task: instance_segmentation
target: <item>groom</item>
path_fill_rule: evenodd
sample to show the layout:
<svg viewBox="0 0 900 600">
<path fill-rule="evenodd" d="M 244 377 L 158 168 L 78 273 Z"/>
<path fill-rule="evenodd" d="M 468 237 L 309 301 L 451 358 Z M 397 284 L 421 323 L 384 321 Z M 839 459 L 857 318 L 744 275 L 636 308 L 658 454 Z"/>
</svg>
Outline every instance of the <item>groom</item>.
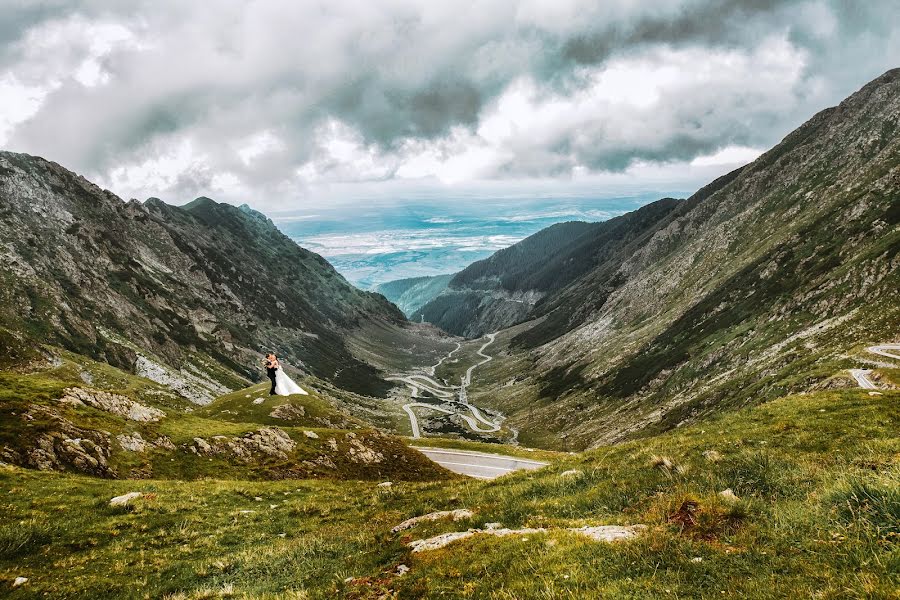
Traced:
<svg viewBox="0 0 900 600">
<path fill-rule="evenodd" d="M 267 375 L 271 381 L 271 387 L 269 395 L 275 395 L 276 381 L 276 373 L 277 369 L 276 362 L 276 356 L 270 352 L 265 355 L 264 365 L 265 364 Z"/>
</svg>

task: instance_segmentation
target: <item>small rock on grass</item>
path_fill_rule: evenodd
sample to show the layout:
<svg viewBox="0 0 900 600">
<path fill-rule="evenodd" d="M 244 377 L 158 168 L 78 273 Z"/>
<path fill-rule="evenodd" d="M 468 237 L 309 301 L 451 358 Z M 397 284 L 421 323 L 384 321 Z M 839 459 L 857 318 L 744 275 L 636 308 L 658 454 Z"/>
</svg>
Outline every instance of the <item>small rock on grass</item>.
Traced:
<svg viewBox="0 0 900 600">
<path fill-rule="evenodd" d="M 410 571 L 410 567 L 404 564 L 399 564 L 394 573 L 398 576 L 402 576 L 409 572 Z"/>
<path fill-rule="evenodd" d="M 584 473 L 582 471 L 575 469 L 571 469 L 560 473 L 560 477 L 571 477 L 575 478 L 580 477 Z"/>
<path fill-rule="evenodd" d="M 378 489 L 379 488 L 388 488 L 392 487 L 393 483 L 389 481 L 387 481 L 377 484 Z"/>
<path fill-rule="evenodd" d="M 124 506 L 128 504 L 131 500 L 141 497 L 143 493 L 137 492 L 133 492 L 112 498 L 109 503 L 110 506 Z"/>
<path fill-rule="evenodd" d="M 456 521 L 473 517 L 473 512 L 467 509 L 458 509 L 449 511 L 438 511 L 411 518 L 404 521 L 391 529 L 392 533 L 396 533 L 413 527 L 423 522 L 429 522 L 444 519 L 449 519 Z"/>
<path fill-rule="evenodd" d="M 259 397 L 255 399 L 254 398 L 253 403 L 254 405 L 258 405 L 263 403 L 264 402 L 264 398 Z"/>
<path fill-rule="evenodd" d="M 736 496 L 731 488 L 728 488 L 718 493 L 719 497 L 728 502 L 737 502 L 741 499 L 737 496 Z"/>
<path fill-rule="evenodd" d="M 13 589 L 21 586 L 28 582 L 29 580 L 28 578 L 19 576 L 14 581 L 12 585 Z"/>
<path fill-rule="evenodd" d="M 304 430 L 303 432 L 306 437 L 310 439 L 318 439 L 319 437 L 315 432 L 308 430 Z"/>
<path fill-rule="evenodd" d="M 711 462 L 717 462 L 722 459 L 722 455 L 715 450 L 708 450 L 703 452 L 704 458 Z"/>
</svg>

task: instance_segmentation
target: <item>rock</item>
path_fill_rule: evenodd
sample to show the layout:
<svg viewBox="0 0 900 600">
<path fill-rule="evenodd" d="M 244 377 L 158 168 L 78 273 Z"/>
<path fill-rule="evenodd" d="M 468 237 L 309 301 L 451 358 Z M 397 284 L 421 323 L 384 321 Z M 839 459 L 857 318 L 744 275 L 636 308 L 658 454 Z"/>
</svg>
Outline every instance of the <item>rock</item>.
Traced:
<svg viewBox="0 0 900 600">
<path fill-rule="evenodd" d="M 577 478 L 582 476 L 583 472 L 579 470 L 575 469 L 571 469 L 560 473 L 560 477 L 570 477 Z"/>
<path fill-rule="evenodd" d="M 717 462 L 722 459 L 722 455 L 714 450 L 707 450 L 702 453 L 703 457 L 707 460 L 711 462 Z"/>
<path fill-rule="evenodd" d="M 142 496 L 142 492 L 131 492 L 126 494 L 112 498 L 108 504 L 113 507 L 118 506 L 123 506 L 127 505 L 130 501 Z"/>
<path fill-rule="evenodd" d="M 131 435 L 121 434 L 116 438 L 122 448 L 127 451 L 141 453 L 145 452 L 148 446 L 147 442 L 142 437 L 139 432 L 135 432 Z"/>
<path fill-rule="evenodd" d="M 96 390 L 90 390 L 82 388 L 68 388 L 64 390 L 64 395 L 58 401 L 65 404 L 76 406 L 88 406 L 138 422 L 155 422 L 166 416 L 164 412 L 155 408 L 143 405 L 124 396 Z"/>
<path fill-rule="evenodd" d="M 269 414 L 270 417 L 289 421 L 298 420 L 305 416 L 305 408 L 302 406 L 298 406 L 291 404 L 285 404 L 275 407 Z"/>
<path fill-rule="evenodd" d="M 620 526 L 587 526 L 579 528 L 570 528 L 569 531 L 585 536 L 595 541 L 612 542 L 630 539 L 634 538 L 647 529 L 646 525 Z"/>
<path fill-rule="evenodd" d="M 551 530 L 543 528 L 523 528 L 519 529 L 489 528 L 484 529 L 473 529 L 463 532 L 451 532 L 425 539 L 415 540 L 406 545 L 415 553 L 442 548 L 458 540 L 467 538 L 477 535 L 490 535 L 500 537 L 515 535 L 526 535 L 546 533 Z M 636 537 L 648 528 L 644 525 L 635 525 L 631 526 L 587 526 L 579 528 L 568 528 L 567 530 L 587 537 L 595 541 L 613 542 L 631 539 Z"/>
<path fill-rule="evenodd" d="M 691 560 L 692 563 L 699 563 L 703 562 L 703 561 L 702 557 L 693 557 Z"/>
<path fill-rule="evenodd" d="M 380 483 L 375 487 L 382 488 L 389 488 L 393 486 L 392 482 L 388 481 Z"/>
<path fill-rule="evenodd" d="M 296 444 L 286 432 L 277 427 L 264 427 L 253 433 L 247 434 L 243 437 L 244 443 L 263 454 L 280 458 L 287 459 L 287 452 L 294 450 Z"/>
<path fill-rule="evenodd" d="M 492 522 L 484 524 L 484 529 L 490 531 L 490 530 L 494 530 L 502 528 L 502 523 L 496 522 Z"/>
<path fill-rule="evenodd" d="M 359 440 L 356 435 L 352 433 L 348 433 L 346 438 L 350 439 L 350 446 L 348 450 L 349 459 L 355 462 L 365 464 L 371 464 L 380 463 L 384 460 L 384 456 L 380 452 L 368 447 Z"/>
<path fill-rule="evenodd" d="M 881 396 L 884 395 L 880 392 L 875 391 L 872 391 L 868 392 L 869 397 L 870 396 Z"/>
<path fill-rule="evenodd" d="M 404 564 L 399 564 L 395 570 L 395 574 L 399 577 L 404 575 L 410 571 L 410 567 Z"/>
<path fill-rule="evenodd" d="M 741 499 L 737 496 L 736 496 L 731 488 L 728 488 L 718 493 L 718 496 L 724 500 L 731 503 L 737 502 Z"/>
<path fill-rule="evenodd" d="M 423 522 L 429 522 L 446 519 L 457 521 L 472 517 L 474 513 L 470 510 L 466 509 L 458 509 L 447 511 L 438 511 L 415 517 L 406 520 L 390 530 L 394 533 L 409 529 Z M 488 525 L 495 525 L 500 526 L 499 523 L 485 525 L 486 529 L 493 529 Z"/>
<path fill-rule="evenodd" d="M 71 438 L 60 432 L 55 431 L 42 434 L 36 440 L 37 446 L 28 453 L 26 464 L 40 470 L 65 470 L 69 466 L 81 472 L 102 477 L 115 477 L 117 473 L 108 466 L 108 444 L 101 445 L 90 439 L 81 437 Z M 89 432 L 99 438 L 102 434 L 98 432 Z"/>
<path fill-rule="evenodd" d="M 265 398 L 259 397 L 255 399 L 254 399 L 252 403 L 252 404 L 257 405 L 263 404 Z"/>
<path fill-rule="evenodd" d="M 306 437 L 310 439 L 319 439 L 319 437 L 315 432 L 308 430 L 304 430 L 303 432 Z"/>
<path fill-rule="evenodd" d="M 209 441 L 202 438 L 194 438 L 194 444 L 191 448 L 195 453 L 206 456 L 217 456 L 229 454 L 244 462 L 250 462 L 255 455 L 261 454 L 286 459 L 288 453 L 296 447 L 296 443 L 291 439 L 289 435 L 278 427 L 271 426 L 261 428 L 254 432 L 247 433 L 240 437 L 214 436 Z"/>
<path fill-rule="evenodd" d="M 25 584 L 29 581 L 29 579 L 25 577 L 20 576 L 15 578 L 12 585 L 13 588 L 17 588 Z"/>
<path fill-rule="evenodd" d="M 431 538 L 412 541 L 408 545 L 414 553 L 438 549 L 442 548 L 457 540 L 468 538 L 474 536 L 477 532 L 474 530 L 463 532 L 452 532 L 439 535 Z"/>
</svg>

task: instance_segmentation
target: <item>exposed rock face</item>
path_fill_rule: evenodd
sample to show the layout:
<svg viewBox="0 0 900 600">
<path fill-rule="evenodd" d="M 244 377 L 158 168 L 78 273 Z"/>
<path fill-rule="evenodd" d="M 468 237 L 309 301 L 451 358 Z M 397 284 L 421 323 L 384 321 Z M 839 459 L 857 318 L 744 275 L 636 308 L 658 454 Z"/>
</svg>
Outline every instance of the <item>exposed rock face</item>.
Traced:
<svg viewBox="0 0 900 600">
<path fill-rule="evenodd" d="M 142 422 L 155 422 L 166 416 L 164 412 L 155 408 L 143 405 L 124 396 L 97 390 L 89 390 L 81 388 L 67 388 L 59 402 L 75 406 L 88 406 L 123 417 L 133 421 Z"/>
<path fill-rule="evenodd" d="M 0 270 L 4 283 L 0 290 L 0 327 L 40 343 L 51 343 L 166 382 L 185 397 L 202 403 L 217 394 L 205 384 L 211 381 L 229 387 L 228 383 L 257 378 L 258 350 L 274 346 L 290 364 L 300 365 L 342 387 L 363 393 L 384 394 L 390 387 L 373 368 L 353 357 L 344 340 L 360 322 L 375 321 L 393 326 L 404 323 L 403 315 L 380 295 L 354 289 L 324 259 L 297 246 L 260 213 L 200 198 L 182 207 L 170 206 L 157 199 L 126 202 L 54 163 L 30 155 L 1 152 L 0 160 Z"/>
<path fill-rule="evenodd" d="M 28 422 L 38 417 L 46 423 L 33 439 L 32 446 L 21 450 L 8 447 L 4 447 L 0 455 L 3 460 L 10 463 L 42 470 L 56 470 L 61 471 L 72 470 L 91 475 L 107 478 L 115 478 L 117 474 L 108 463 L 110 448 L 110 435 L 105 432 L 81 428 L 49 408 L 38 406 L 32 406 L 28 413 L 23 415 L 23 421 Z"/>
<path fill-rule="evenodd" d="M 175 450 L 175 446 L 167 436 L 161 436 L 152 442 L 144 439 L 138 431 L 131 434 L 119 434 L 116 438 L 123 450 L 139 453 L 142 453 L 155 448 L 170 450 Z"/>
<path fill-rule="evenodd" d="M 350 442 L 348 453 L 351 460 L 358 463 L 369 464 L 381 463 L 384 459 L 383 454 L 367 446 L 350 432 L 347 436 Z"/>
<path fill-rule="evenodd" d="M 245 434 L 239 437 L 215 436 L 209 440 L 201 438 L 194 438 L 194 444 L 190 446 L 190 450 L 203 456 L 226 455 L 231 456 L 243 462 L 248 462 L 259 456 L 266 456 L 287 459 L 288 453 L 294 450 L 296 443 L 281 429 L 277 427 L 263 427 L 256 431 Z"/>
</svg>

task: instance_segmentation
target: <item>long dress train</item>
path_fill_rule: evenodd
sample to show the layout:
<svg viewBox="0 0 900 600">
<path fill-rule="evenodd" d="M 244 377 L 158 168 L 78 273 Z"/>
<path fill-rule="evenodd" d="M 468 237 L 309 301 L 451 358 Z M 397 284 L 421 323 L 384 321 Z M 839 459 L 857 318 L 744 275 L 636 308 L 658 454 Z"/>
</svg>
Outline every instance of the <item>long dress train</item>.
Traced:
<svg viewBox="0 0 900 600">
<path fill-rule="evenodd" d="M 276 371 L 276 379 L 275 392 L 277 395 L 286 396 L 295 394 L 308 395 L 308 393 L 292 380 L 285 372 L 283 368 L 278 368 Z"/>
</svg>

